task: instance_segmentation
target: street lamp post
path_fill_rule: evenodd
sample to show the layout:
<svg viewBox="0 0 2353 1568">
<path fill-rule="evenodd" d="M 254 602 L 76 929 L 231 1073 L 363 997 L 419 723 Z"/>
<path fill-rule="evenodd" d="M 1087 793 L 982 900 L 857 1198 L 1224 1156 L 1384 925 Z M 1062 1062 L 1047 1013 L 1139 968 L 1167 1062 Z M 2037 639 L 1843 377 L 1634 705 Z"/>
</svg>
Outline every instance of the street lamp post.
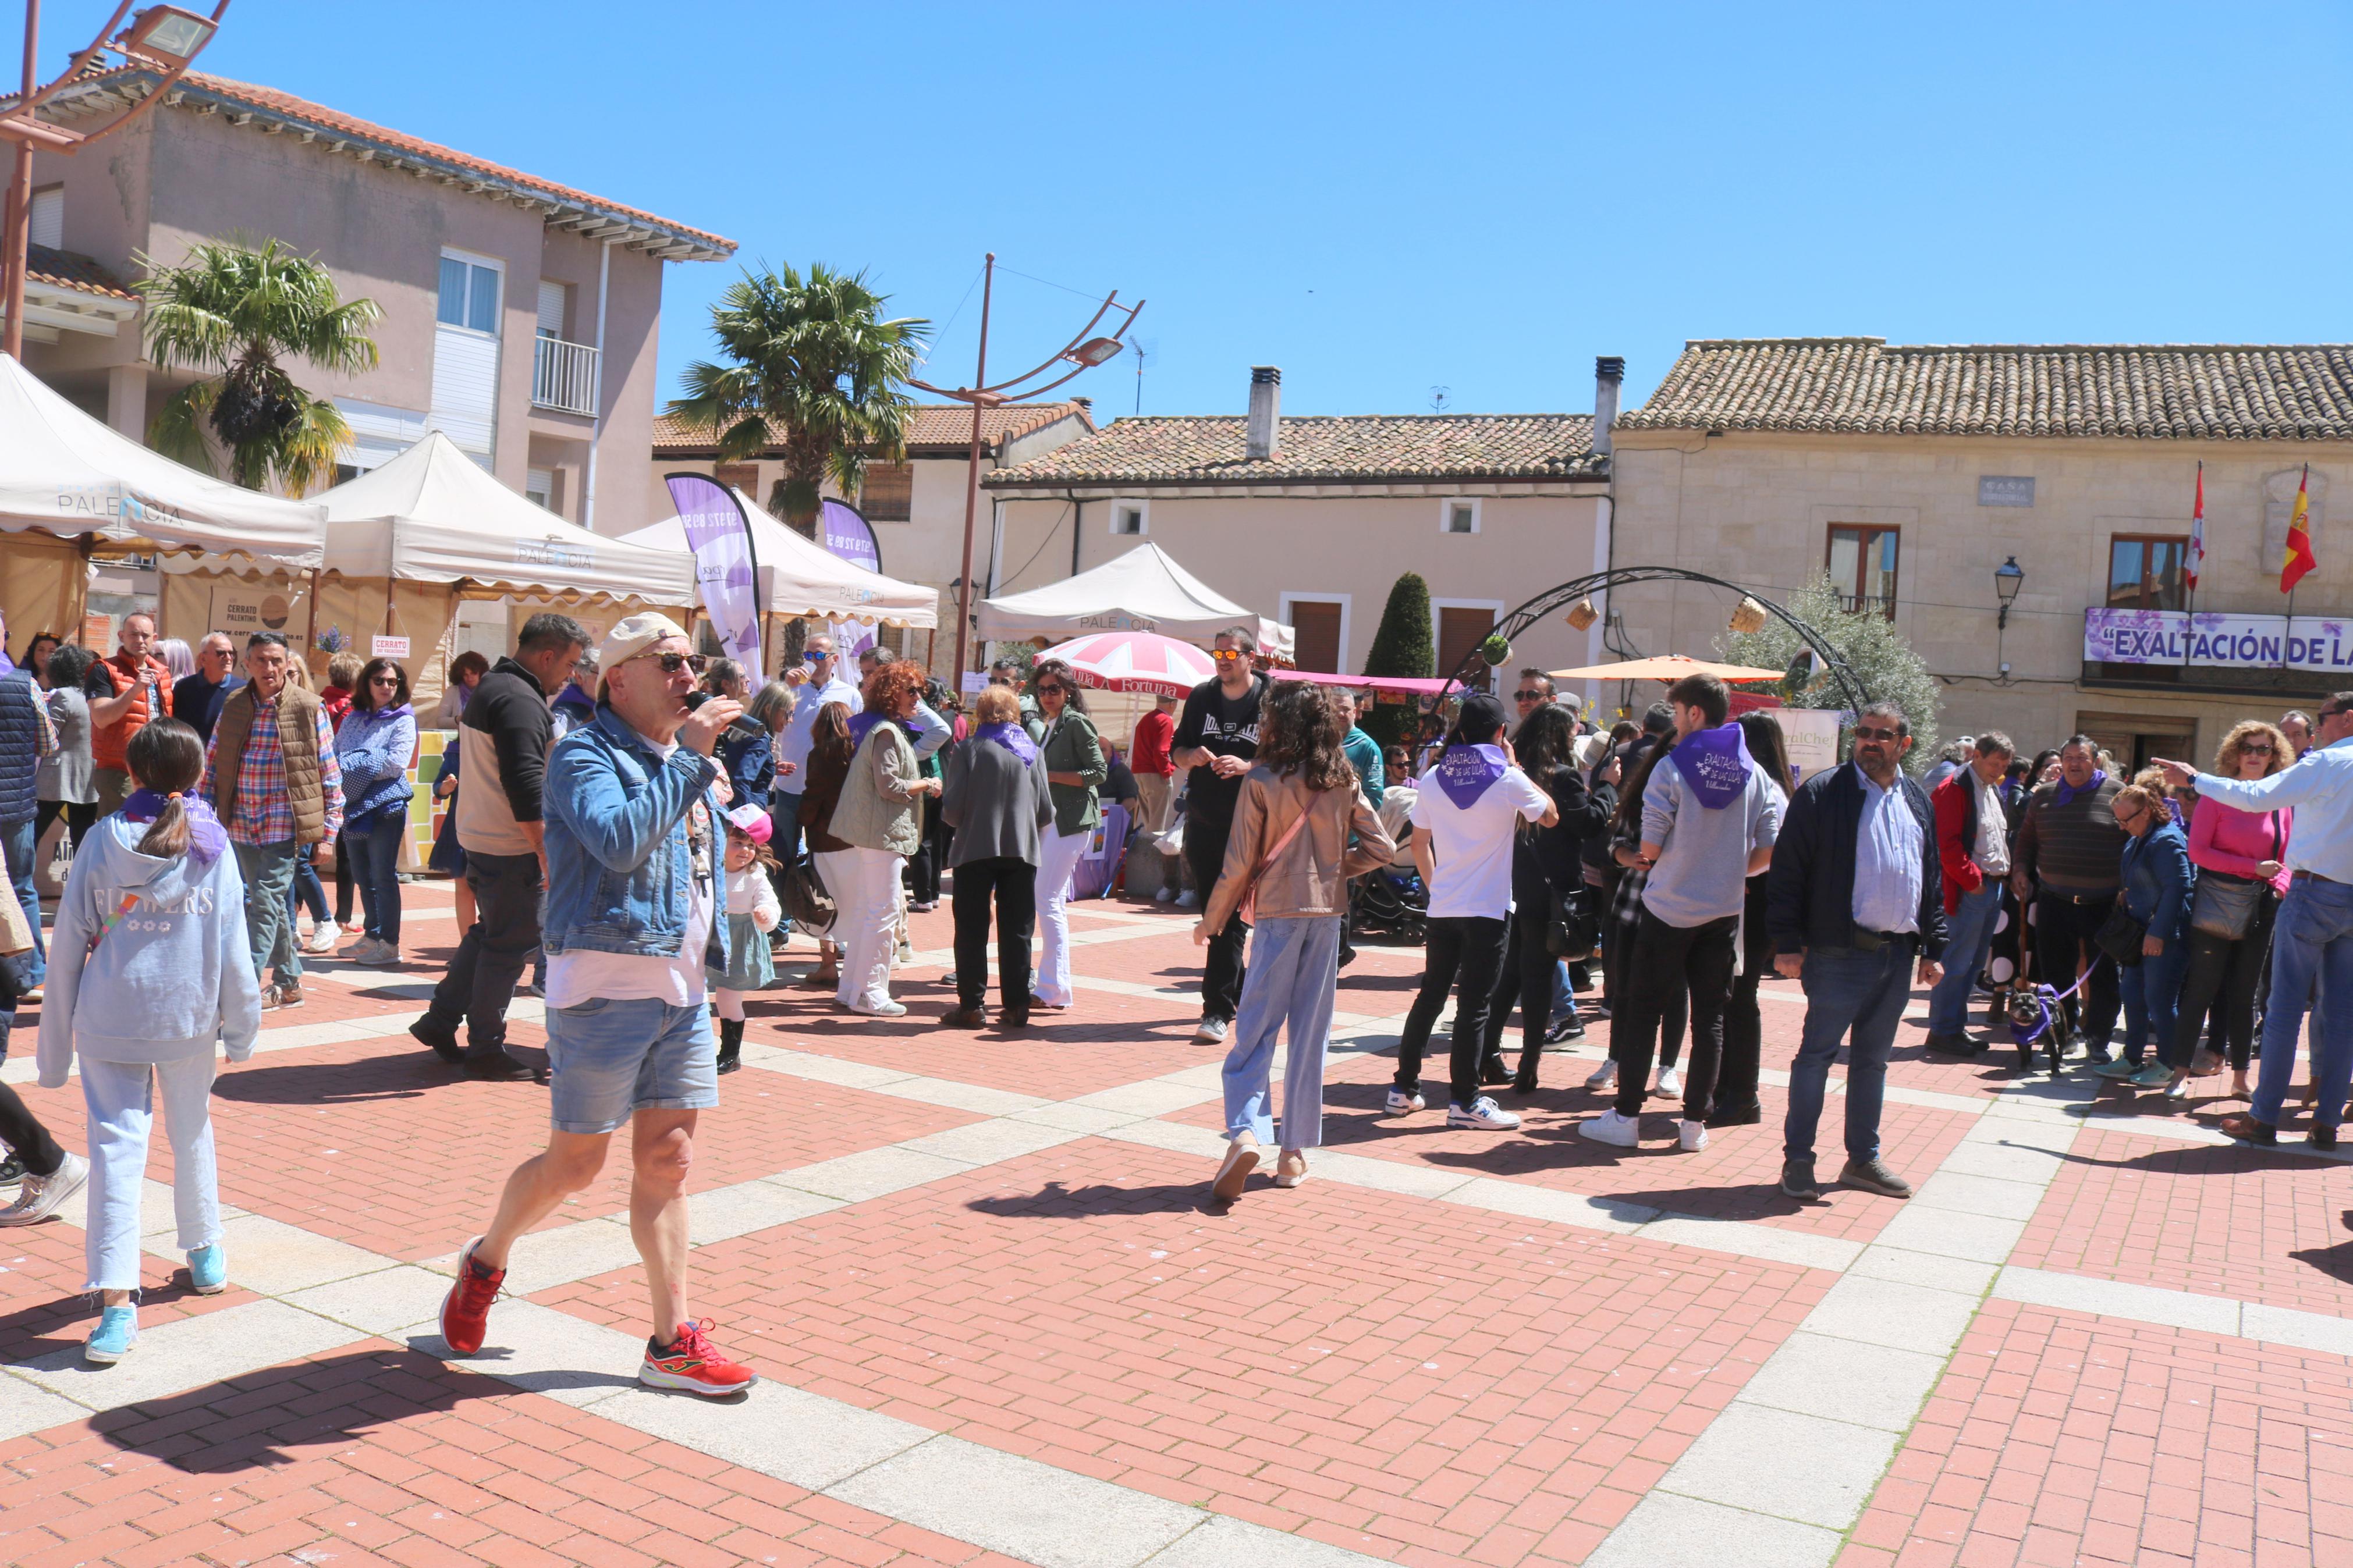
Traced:
<svg viewBox="0 0 2353 1568">
<path fill-rule="evenodd" d="M 960 689 L 966 664 L 971 621 L 972 579 L 984 409 L 1039 395 L 1115 357 L 1124 345 L 1122 340 L 1145 302 L 1120 306 L 1113 289 L 1088 321 L 1060 351 L 1030 370 L 991 385 L 987 380 L 987 357 L 995 257 L 989 252 L 985 258 L 983 310 L 980 319 L 978 356 L 973 385 L 950 390 L 909 376 L 908 384 L 972 407 L 961 574 L 957 583 L 957 616 L 955 648 L 956 685 Z M 1123 311 L 1122 322 L 1110 336 L 1090 335 L 1109 311 Z M 1067 363 L 1075 367 L 1051 381 L 1033 385 L 1023 385 Z"/>
<path fill-rule="evenodd" d="M 34 151 L 45 147 L 71 155 L 86 145 L 123 130 L 161 99 L 212 39 L 231 0 L 218 0 L 208 18 L 170 5 L 153 5 L 131 16 L 132 0 L 121 0 L 90 45 L 73 57 L 66 70 L 46 86 L 37 80 L 40 0 L 26 0 L 21 90 L 0 112 L 0 139 L 13 142 L 14 161 L 7 192 L 5 240 L 0 240 L 0 352 L 22 363 L 24 302 L 27 272 Z M 147 94 L 117 119 L 91 132 L 78 132 L 37 119 L 38 106 L 111 49 L 128 63 L 158 68 L 162 76 Z M 118 33 L 127 16 L 131 26 Z"/>
<path fill-rule="evenodd" d="M 2006 681 L 2010 671 L 2009 664 L 2001 656 L 2008 618 L 2011 607 L 2022 587 L 2025 574 L 2011 554 L 1994 573 L 1995 586 L 1999 603 L 1997 658 L 2000 676 Z"/>
</svg>

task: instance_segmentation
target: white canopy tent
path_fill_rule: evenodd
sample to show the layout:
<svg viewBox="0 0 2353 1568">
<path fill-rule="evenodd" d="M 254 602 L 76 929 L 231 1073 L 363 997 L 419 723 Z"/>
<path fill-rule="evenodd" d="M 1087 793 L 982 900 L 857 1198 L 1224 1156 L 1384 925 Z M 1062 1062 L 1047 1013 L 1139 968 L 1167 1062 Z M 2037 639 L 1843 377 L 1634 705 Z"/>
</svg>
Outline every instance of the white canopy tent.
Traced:
<svg viewBox="0 0 2353 1568">
<path fill-rule="evenodd" d="M 1060 641 L 1103 630 L 1145 630 L 1206 646 L 1218 632 L 1238 626 L 1252 631 L 1261 652 L 1288 661 L 1294 647 L 1293 627 L 1247 609 L 1210 589 L 1154 543 L 1146 542 L 1113 560 L 1058 583 L 1028 592 L 983 600 L 976 607 L 977 634 L 985 640 L 1016 641 L 1042 637 Z"/>
<path fill-rule="evenodd" d="M 934 628 L 939 625 L 938 590 L 886 576 L 837 557 L 773 516 L 739 488 L 730 489 L 748 518 L 762 590 L 760 607 L 765 615 L 791 618 L 869 621 L 919 629 Z M 683 521 L 674 516 L 621 537 L 620 542 L 670 552 L 688 551 Z"/>
<path fill-rule="evenodd" d="M 203 552 L 241 559 L 251 564 L 304 572 L 322 563 L 325 513 L 321 504 L 280 499 L 206 476 L 153 451 L 73 405 L 8 355 L 0 355 L 0 601 L 13 631 L 47 628 L 70 637 L 80 625 L 86 581 L 84 557 L 94 548 L 141 553 Z"/>
</svg>

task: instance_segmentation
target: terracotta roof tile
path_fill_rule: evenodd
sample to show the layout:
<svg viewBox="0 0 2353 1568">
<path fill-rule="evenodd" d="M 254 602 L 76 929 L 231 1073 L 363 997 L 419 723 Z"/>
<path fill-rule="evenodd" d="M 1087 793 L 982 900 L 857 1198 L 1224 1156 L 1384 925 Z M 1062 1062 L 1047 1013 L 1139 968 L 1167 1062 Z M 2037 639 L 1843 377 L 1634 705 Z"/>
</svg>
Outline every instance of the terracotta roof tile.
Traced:
<svg viewBox="0 0 2353 1568">
<path fill-rule="evenodd" d="M 1589 414 L 1314 416 L 1282 417 L 1275 458 L 1254 462 L 1246 458 L 1245 417 L 1238 416 L 1155 416 L 1120 419 L 1102 431 L 1031 461 L 983 477 L 993 489 L 1047 483 L 1218 484 L 1596 479 L 1607 472 L 1607 461 L 1592 453 Z"/>
<path fill-rule="evenodd" d="M 56 286 L 136 303 L 137 298 L 96 260 L 83 254 L 27 243 L 28 277 Z"/>
<path fill-rule="evenodd" d="M 2163 439 L 2313 440 L 2353 438 L 2353 345 L 1890 345 L 1876 338 L 1692 341 L 1644 405 L 1620 416 L 1617 428 L 2023 437 L 2094 437 Z"/>
<path fill-rule="evenodd" d="M 1081 405 L 1066 401 L 1049 404 L 1013 404 L 982 411 L 982 435 L 986 446 L 1027 435 L 1069 415 L 1079 414 L 1091 432 L 1095 426 Z M 911 450 L 950 448 L 960 454 L 968 448 L 972 414 L 965 405 L 917 405 L 912 411 L 907 443 Z M 707 432 L 692 429 L 670 416 L 661 416 L 655 422 L 653 447 L 657 454 L 681 456 L 712 450 L 713 443 Z"/>
</svg>

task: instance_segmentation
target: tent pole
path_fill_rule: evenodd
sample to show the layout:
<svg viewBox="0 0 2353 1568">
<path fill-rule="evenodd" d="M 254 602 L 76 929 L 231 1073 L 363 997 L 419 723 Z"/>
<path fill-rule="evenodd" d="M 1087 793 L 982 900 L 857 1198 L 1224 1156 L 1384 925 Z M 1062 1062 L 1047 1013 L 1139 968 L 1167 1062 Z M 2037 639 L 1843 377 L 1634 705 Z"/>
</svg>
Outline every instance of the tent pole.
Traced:
<svg viewBox="0 0 2353 1568">
<path fill-rule="evenodd" d="M 305 652 L 306 661 L 316 655 L 316 630 L 318 601 L 320 590 L 320 568 L 313 567 L 308 573 L 310 583 L 306 620 Z"/>
</svg>

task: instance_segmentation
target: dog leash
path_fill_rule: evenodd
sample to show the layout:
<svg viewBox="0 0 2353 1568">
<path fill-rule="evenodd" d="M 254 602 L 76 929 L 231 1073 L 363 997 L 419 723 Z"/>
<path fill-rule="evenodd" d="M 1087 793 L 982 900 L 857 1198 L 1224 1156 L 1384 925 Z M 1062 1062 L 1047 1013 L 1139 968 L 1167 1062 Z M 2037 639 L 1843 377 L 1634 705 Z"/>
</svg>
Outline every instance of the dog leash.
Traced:
<svg viewBox="0 0 2353 1568">
<path fill-rule="evenodd" d="M 2030 996 L 2039 1009 L 2040 1017 L 2034 1027 L 2022 1036 L 2013 1037 L 2021 1047 L 2030 1047 L 2052 1027 L 2057 1005 L 2073 994 L 2101 964 L 2113 962 L 2105 952 L 2093 965 L 2088 967 L 2064 992 L 2055 991 L 2047 984 L 2035 984 Z"/>
</svg>

